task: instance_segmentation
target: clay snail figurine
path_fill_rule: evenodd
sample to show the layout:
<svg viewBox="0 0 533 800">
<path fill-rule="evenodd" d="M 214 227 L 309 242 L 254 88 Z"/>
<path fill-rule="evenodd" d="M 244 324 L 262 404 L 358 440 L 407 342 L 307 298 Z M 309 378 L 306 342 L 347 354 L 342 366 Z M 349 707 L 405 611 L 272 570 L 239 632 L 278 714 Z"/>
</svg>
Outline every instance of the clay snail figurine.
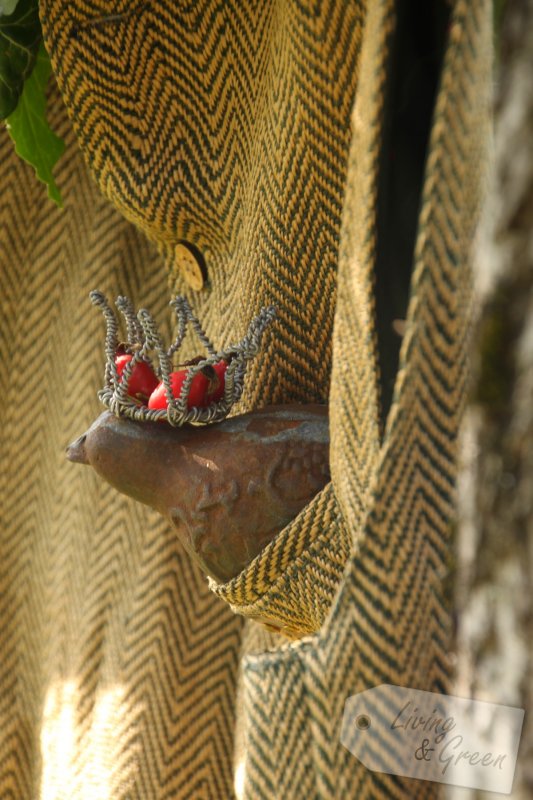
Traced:
<svg viewBox="0 0 533 800">
<path fill-rule="evenodd" d="M 319 405 L 279 405 L 237 416 L 203 427 L 188 425 L 177 427 L 158 422 L 143 422 L 118 417 L 108 411 L 102 413 L 88 430 L 67 448 L 67 456 L 71 461 L 87 464 L 119 491 L 155 509 L 168 518 L 185 548 L 204 572 L 219 582 L 226 582 L 240 573 L 259 553 L 298 513 L 329 480 L 329 441 L 327 407 Z"/>
<path fill-rule="evenodd" d="M 119 321 L 103 293 L 92 291 L 91 300 L 104 314 L 107 327 L 105 385 L 98 395 L 107 409 L 87 431 L 66 449 L 69 460 L 89 465 L 115 488 L 167 516 L 189 554 L 210 577 L 223 583 L 238 575 L 295 516 L 329 480 L 329 444 L 327 406 L 314 405 L 279 405 L 228 418 L 228 414 L 241 396 L 247 364 L 259 353 L 263 334 L 276 315 L 274 306 L 264 307 L 250 323 L 242 342 L 217 352 L 184 296 L 170 302 L 176 313 L 177 335 L 171 347 L 165 350 L 155 321 L 145 308 L 136 313 L 128 297 L 119 297 L 115 305 L 126 321 L 127 345 L 119 344 Z M 172 356 L 178 353 L 187 329 L 192 329 L 208 356 L 189 362 L 175 397 L 173 387 Z M 137 376 L 145 378 L 153 368 L 153 353 L 159 364 L 158 380 L 162 380 L 146 404 L 133 385 Z M 215 386 L 203 405 L 200 395 L 191 403 L 195 382 L 206 381 L 205 370 L 213 372 L 224 367 L 219 376 L 224 386 Z M 150 402 L 161 391 L 166 400 L 163 408 Z M 149 394 L 150 386 L 139 393 Z"/>
</svg>

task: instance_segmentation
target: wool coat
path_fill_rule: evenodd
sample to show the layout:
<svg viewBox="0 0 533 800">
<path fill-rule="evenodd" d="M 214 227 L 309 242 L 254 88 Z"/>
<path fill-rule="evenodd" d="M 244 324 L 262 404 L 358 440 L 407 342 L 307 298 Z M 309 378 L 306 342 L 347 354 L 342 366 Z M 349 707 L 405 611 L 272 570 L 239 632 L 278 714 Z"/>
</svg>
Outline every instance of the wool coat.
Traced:
<svg viewBox="0 0 533 800">
<path fill-rule="evenodd" d="M 471 251 L 484 183 L 490 104 L 491 2 L 464 0 L 419 5 L 391 0 L 283 0 L 176 3 L 170 0 L 108 4 L 98 0 L 41 0 L 40 13 L 55 80 L 50 88 L 49 121 L 68 144 L 55 172 L 65 209 L 55 210 L 29 167 L 17 159 L 6 131 L 0 131 L 0 341 L 2 368 L 0 583 L 0 797 L 21 800 L 157 800 L 434 798 L 438 784 L 369 771 L 339 741 L 346 697 L 382 683 L 446 692 L 452 665 L 449 586 L 458 434 L 468 377 L 468 337 L 472 315 Z M 279 314 L 249 372 L 237 413 L 272 403 L 329 403 L 331 481 L 241 574 L 224 584 L 208 580 L 189 559 L 164 518 L 116 492 L 90 470 L 67 462 L 63 450 L 102 410 L 96 393 L 103 381 L 103 324 L 87 297 L 93 288 L 149 308 L 170 336 L 169 299 L 185 294 L 210 337 L 219 347 L 241 338 L 255 312 L 274 302 Z M 200 286 L 192 286 L 175 249 L 183 241 L 201 251 L 207 269 Z M 395 317 L 405 319 L 400 336 L 392 330 Z"/>
</svg>

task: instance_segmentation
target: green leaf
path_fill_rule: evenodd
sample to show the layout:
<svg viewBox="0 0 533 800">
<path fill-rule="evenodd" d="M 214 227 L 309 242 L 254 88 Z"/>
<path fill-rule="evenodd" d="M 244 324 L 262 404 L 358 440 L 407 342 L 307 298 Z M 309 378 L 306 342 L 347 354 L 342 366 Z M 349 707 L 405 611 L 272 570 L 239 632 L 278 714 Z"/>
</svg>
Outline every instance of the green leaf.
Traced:
<svg viewBox="0 0 533 800">
<path fill-rule="evenodd" d="M 8 15 L 12 14 L 18 4 L 19 0 L 0 0 L 0 16 L 4 15 Z"/>
<path fill-rule="evenodd" d="M 48 187 L 48 195 L 58 206 L 62 207 L 61 195 L 52 175 L 52 170 L 65 148 L 64 142 L 50 129 L 46 116 L 46 88 L 51 72 L 51 65 L 43 44 L 39 51 L 34 69 L 25 83 L 23 92 L 17 107 L 7 120 L 7 126 L 18 155 L 34 167 L 37 175 Z"/>
<path fill-rule="evenodd" d="M 12 9 L 12 13 L 5 15 L 0 15 L 0 119 L 5 119 L 15 108 L 22 92 L 25 79 L 29 76 L 34 65 L 42 35 L 38 11 L 38 0 L 19 0 L 15 3 L 11 0 L 0 0 L 2 4 L 1 9 Z"/>
</svg>

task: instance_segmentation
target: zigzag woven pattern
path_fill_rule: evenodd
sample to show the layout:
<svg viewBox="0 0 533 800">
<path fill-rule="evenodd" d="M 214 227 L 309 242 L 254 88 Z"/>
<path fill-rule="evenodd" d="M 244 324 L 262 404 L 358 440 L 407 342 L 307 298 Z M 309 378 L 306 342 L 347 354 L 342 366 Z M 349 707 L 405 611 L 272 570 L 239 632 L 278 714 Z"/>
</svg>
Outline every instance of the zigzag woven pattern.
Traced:
<svg viewBox="0 0 533 800">
<path fill-rule="evenodd" d="M 343 525 L 331 483 L 259 554 L 245 571 L 226 584 L 217 584 L 210 579 L 210 588 L 231 606 L 235 612 L 251 618 L 257 618 L 279 628 L 287 637 L 296 638 L 318 631 L 330 608 L 351 549 L 351 534 Z"/>
<path fill-rule="evenodd" d="M 103 192 L 167 253 L 172 295 L 187 293 L 187 286 L 173 264 L 173 245 L 182 238 L 192 241 L 206 257 L 210 289 L 194 297 L 194 309 L 212 340 L 233 341 L 243 338 L 249 321 L 264 304 L 279 308 L 276 335 L 261 361 L 250 370 L 242 411 L 270 402 L 327 401 L 329 382 L 339 228 L 350 134 L 348 122 L 354 95 L 364 7 L 362 2 L 261 2 L 176 4 L 172 1 L 114 5 L 112 17 L 107 2 L 43 0 L 40 11 L 52 61 L 85 157 Z"/>
<path fill-rule="evenodd" d="M 332 798 L 433 798 L 439 796 L 438 785 L 369 772 L 338 742 L 345 697 L 382 683 L 446 692 L 449 677 L 450 605 L 446 596 L 458 428 L 465 395 L 471 295 L 470 252 L 483 175 L 484 147 L 488 139 L 488 91 L 490 71 L 490 5 L 482 0 L 474 4 L 460 1 L 455 4 L 431 138 L 407 326 L 393 406 L 375 468 L 373 489 L 363 529 L 354 531 L 356 543 L 341 589 L 321 630 L 312 638 L 274 651 L 248 655 L 243 664 L 243 695 L 246 711 L 237 759 L 245 776 L 243 798 L 298 797 L 293 781 L 300 780 L 306 796 Z M 368 251 L 370 217 L 354 230 L 346 213 L 342 239 L 351 243 L 340 260 L 339 299 L 336 323 L 335 358 L 347 357 L 345 315 L 363 325 L 368 310 L 360 305 L 362 288 L 369 286 L 363 254 Z M 332 450 L 336 494 L 347 518 L 356 511 L 348 485 L 357 478 L 356 442 L 345 432 L 358 427 L 359 408 L 343 402 L 346 386 L 335 364 L 332 378 L 337 394 L 336 411 L 352 413 L 346 427 L 331 426 L 340 438 Z M 373 107 L 381 76 L 376 66 L 383 57 L 382 37 L 390 14 L 390 4 L 382 1 L 369 10 L 366 45 L 378 48 L 373 58 L 364 52 L 355 115 Z M 365 181 L 366 160 L 359 153 L 374 153 L 376 130 L 370 123 L 354 139 L 349 169 L 347 209 Z M 375 748 L 392 746 L 391 742 L 375 743 Z M 345 285 L 357 285 L 351 293 Z"/>
<path fill-rule="evenodd" d="M 167 800 L 254 800 L 435 798 L 436 785 L 368 772 L 339 742 L 345 697 L 382 682 L 445 691 L 448 677 L 449 609 L 445 595 L 458 427 L 465 394 L 470 293 L 469 253 L 478 206 L 486 130 L 491 26 L 489 0 L 455 0 L 428 159 L 410 307 L 395 396 L 383 443 L 379 435 L 373 291 L 377 173 L 388 48 L 395 21 L 393 0 L 345 0 L 175 4 L 169 0 L 106 3 L 101 0 L 41 0 L 46 43 L 85 159 L 103 193 L 158 246 L 167 264 L 89 183 L 56 96 L 54 125 L 70 142 L 57 177 L 66 199 L 66 212 L 55 214 L 3 135 L 0 140 L 1 340 L 4 399 L 2 502 L 0 597 L 0 796 L 20 800 Z M 230 585 L 208 587 L 159 517 L 121 497 L 88 471 L 68 465 L 62 450 L 100 410 L 95 393 L 102 379 L 100 319 L 79 301 L 97 284 L 107 295 L 127 294 L 163 320 L 169 296 L 188 291 L 173 259 L 173 245 L 184 238 L 205 254 L 210 282 L 190 300 L 213 341 L 238 340 L 261 305 L 278 306 L 277 335 L 248 375 L 240 411 L 270 402 L 330 400 L 333 481 Z M 230 608 L 280 624 L 295 641 L 287 642 L 252 622 L 233 614 Z M 86 404 L 72 404 L 73 385 Z"/>
<path fill-rule="evenodd" d="M 103 379 L 101 320 L 87 301 L 89 290 L 97 284 L 113 297 L 125 290 L 137 303 L 146 302 L 170 328 L 164 261 L 137 231 L 108 206 L 87 174 L 58 94 L 54 95 L 52 125 L 69 142 L 57 176 L 64 195 L 65 211 L 55 211 L 32 171 L 16 155 L 6 132 L 0 131 L 0 298 L 0 341 L 5 423 L 1 426 L 0 633 L 0 797 L 21 800 L 192 797 L 231 798 L 235 690 L 242 621 L 214 596 L 160 516 L 118 494 L 84 469 L 72 469 L 64 455 L 65 446 L 101 412 L 96 393 Z M 74 395 L 87 398 L 81 406 L 73 400 Z"/>
</svg>

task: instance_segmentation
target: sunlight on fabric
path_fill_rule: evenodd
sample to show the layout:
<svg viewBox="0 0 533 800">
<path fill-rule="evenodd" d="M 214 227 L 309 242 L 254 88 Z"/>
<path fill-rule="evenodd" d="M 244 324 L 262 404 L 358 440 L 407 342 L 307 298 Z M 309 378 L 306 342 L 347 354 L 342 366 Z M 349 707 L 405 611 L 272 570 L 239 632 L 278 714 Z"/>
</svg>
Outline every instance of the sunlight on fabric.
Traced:
<svg viewBox="0 0 533 800">
<path fill-rule="evenodd" d="M 74 779 L 73 769 L 75 742 L 74 705 L 76 690 L 74 682 L 66 682 L 60 685 L 53 685 L 47 695 L 44 709 L 41 736 L 41 751 L 43 767 L 41 790 L 41 800 L 66 800 Z"/>
<path fill-rule="evenodd" d="M 237 800 L 243 800 L 244 796 L 245 767 L 245 759 L 243 756 L 238 762 L 235 769 L 234 776 L 234 787 L 235 793 Z"/>
<path fill-rule="evenodd" d="M 52 684 L 47 694 L 44 710 L 41 734 L 42 774 L 40 800 L 111 800 L 119 783 L 122 787 L 131 778 L 132 758 L 128 758 L 130 775 L 121 774 L 118 751 L 126 725 L 124 710 L 124 689 L 118 685 L 97 693 L 89 720 L 80 718 L 80 696 L 74 681 Z"/>
</svg>

